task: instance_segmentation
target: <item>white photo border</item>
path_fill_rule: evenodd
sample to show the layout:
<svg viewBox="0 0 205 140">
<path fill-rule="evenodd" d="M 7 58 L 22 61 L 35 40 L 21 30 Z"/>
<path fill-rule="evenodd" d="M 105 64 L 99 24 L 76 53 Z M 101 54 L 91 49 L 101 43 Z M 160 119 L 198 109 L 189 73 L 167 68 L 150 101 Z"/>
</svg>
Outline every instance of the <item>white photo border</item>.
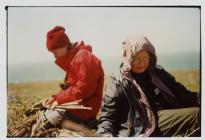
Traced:
<svg viewBox="0 0 205 140">
<path fill-rule="evenodd" d="M 203 92 L 205 91 L 205 86 L 203 86 L 205 78 L 204 64 L 205 56 L 204 51 L 205 45 L 205 29 L 204 24 L 205 26 L 204 18 L 205 14 L 205 4 L 203 0 L 165 0 L 151 0 L 153 1 L 147 0 L 115 0 L 85 0 L 69 0 L 71 1 L 65 0 L 60 0 L 62 1 L 54 0 L 20 0 L 22 1 L 16 0 L 4 0 L 0 7 L 0 63 L 0 92 L 1 96 L 0 98 L 1 108 L 0 115 L 1 113 L 0 126 L 0 139 L 4 140 L 5 139 L 11 139 L 7 137 L 7 69 L 7 43 L 8 45 L 7 38 L 7 12 L 6 7 L 9 6 L 65 6 L 119 6 L 157 6 L 161 7 L 176 6 L 199 6 L 201 10 L 201 45 L 200 50 L 201 50 L 200 54 L 201 56 L 200 60 L 201 70 L 201 95 L 202 99 L 201 105 L 202 109 L 201 114 L 202 112 L 201 123 L 201 137 L 199 138 L 178 138 L 181 139 L 204 139 L 205 137 L 205 119 L 202 117 L 205 117 L 204 107 L 205 105 Z M 91 138 L 83 137 L 79 139 L 103 139 L 101 138 Z M 38 138 L 25 138 L 28 139 L 40 139 Z M 11 138 L 13 139 L 24 139 L 22 138 Z M 55 138 L 48 138 L 49 139 L 57 139 Z M 131 139 L 129 138 L 121 138 L 124 139 Z M 146 138 L 149 139 L 155 139 L 153 138 Z M 164 137 L 160 139 L 165 139 Z M 60 138 L 63 139 L 67 139 L 65 138 Z M 167 139 L 172 139 L 170 138 L 166 138 Z M 47 138 L 43 138 L 43 139 L 47 139 Z M 116 138 L 112 138 L 110 139 L 114 139 Z M 110 138 L 105 138 L 108 139 Z"/>
</svg>

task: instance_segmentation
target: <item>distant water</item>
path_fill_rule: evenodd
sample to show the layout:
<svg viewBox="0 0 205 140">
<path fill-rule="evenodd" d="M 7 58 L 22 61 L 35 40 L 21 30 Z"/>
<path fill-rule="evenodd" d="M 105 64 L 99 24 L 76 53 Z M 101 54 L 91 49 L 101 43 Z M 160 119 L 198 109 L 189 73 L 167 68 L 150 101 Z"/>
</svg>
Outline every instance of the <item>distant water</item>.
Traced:
<svg viewBox="0 0 205 140">
<path fill-rule="evenodd" d="M 32 64 L 24 64 L 12 65 L 8 65 L 8 82 L 11 83 L 18 83 L 25 82 L 40 81 L 59 80 L 63 80 L 65 72 L 53 63 L 40 63 L 34 64 L 36 63 Z M 170 70 L 175 69 L 179 70 L 183 70 L 185 69 L 187 70 L 200 69 L 200 60 L 199 53 L 188 53 L 184 54 L 175 54 L 159 55 L 158 58 L 158 64 L 162 65 L 165 69 Z M 122 60 L 121 58 L 116 58 L 114 59 L 107 59 L 102 60 L 102 65 L 106 74 L 109 74 L 117 71 Z"/>
<path fill-rule="evenodd" d="M 32 63 L 30 64 L 21 64 L 8 66 L 8 82 L 11 83 L 31 82 L 36 81 L 44 81 L 55 80 L 59 80 L 64 79 L 64 74 L 66 73 L 54 64 L 56 63 Z"/>
<path fill-rule="evenodd" d="M 198 69 L 199 71 L 200 67 L 200 54 L 195 52 L 196 53 L 177 54 L 174 55 L 170 54 L 163 55 L 159 55 L 158 60 L 158 64 L 162 65 L 165 68 L 170 70 L 175 69 L 179 70 L 183 69 L 190 70 L 188 69 L 193 70 L 194 68 L 194 70 Z"/>
</svg>

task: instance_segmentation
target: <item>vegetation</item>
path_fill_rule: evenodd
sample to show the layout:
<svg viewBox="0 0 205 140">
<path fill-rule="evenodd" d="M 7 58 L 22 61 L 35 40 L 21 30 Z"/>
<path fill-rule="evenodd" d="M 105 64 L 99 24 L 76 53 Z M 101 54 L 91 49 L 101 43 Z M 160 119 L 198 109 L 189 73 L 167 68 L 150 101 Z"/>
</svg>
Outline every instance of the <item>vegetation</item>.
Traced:
<svg viewBox="0 0 205 140">
<path fill-rule="evenodd" d="M 16 126 L 19 126 L 21 121 L 25 119 L 25 117 L 23 113 L 26 109 L 30 107 L 37 102 L 38 102 L 45 98 L 57 93 L 60 89 L 61 88 L 57 85 L 62 81 L 50 81 L 46 82 L 42 82 L 22 83 L 16 83 L 18 84 L 10 83 L 8 85 L 8 96 L 7 101 L 8 109 L 7 113 L 8 135 L 9 137 L 14 131 Z M 198 70 L 188 71 L 189 70 L 180 71 L 174 70 L 176 71 L 171 71 L 171 74 L 174 75 L 177 81 L 182 83 L 183 84 L 190 90 L 195 91 L 199 91 L 200 89 L 200 75 Z"/>
</svg>

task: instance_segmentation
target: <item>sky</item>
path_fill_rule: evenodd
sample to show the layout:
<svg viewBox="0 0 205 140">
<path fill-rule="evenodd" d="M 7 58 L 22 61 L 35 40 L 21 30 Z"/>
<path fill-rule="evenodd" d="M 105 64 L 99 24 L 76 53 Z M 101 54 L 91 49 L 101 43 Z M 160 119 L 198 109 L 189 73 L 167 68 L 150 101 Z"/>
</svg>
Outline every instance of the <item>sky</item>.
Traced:
<svg viewBox="0 0 205 140">
<path fill-rule="evenodd" d="M 49 62 L 54 61 L 53 55 L 49 53 L 46 47 L 46 36 L 47 32 L 57 25 L 64 26 L 69 37 L 72 43 L 73 42 L 84 40 L 85 43 L 91 45 L 93 49 L 93 53 L 101 59 L 108 59 L 117 58 L 122 56 L 122 43 L 127 37 L 142 34 L 148 37 L 148 38 L 155 47 L 157 54 L 177 53 L 188 52 L 200 52 L 200 9 L 191 7 L 190 8 L 184 7 L 8 7 L 8 64 L 30 63 L 37 62 Z"/>
</svg>

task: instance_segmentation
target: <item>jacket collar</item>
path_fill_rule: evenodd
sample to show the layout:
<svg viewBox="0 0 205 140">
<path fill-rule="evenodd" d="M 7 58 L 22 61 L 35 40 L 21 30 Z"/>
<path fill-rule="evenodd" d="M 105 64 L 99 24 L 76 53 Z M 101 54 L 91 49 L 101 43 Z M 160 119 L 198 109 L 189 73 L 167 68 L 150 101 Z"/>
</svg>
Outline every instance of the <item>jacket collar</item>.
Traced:
<svg viewBox="0 0 205 140">
<path fill-rule="evenodd" d="M 77 52 L 79 51 L 80 47 L 76 46 L 78 45 L 77 41 L 76 43 L 74 43 L 72 47 L 67 51 L 65 55 L 61 57 L 56 59 L 55 64 L 57 65 L 64 70 L 64 71 L 69 72 L 69 70 L 70 64 L 74 57 Z"/>
<path fill-rule="evenodd" d="M 175 103 L 176 105 L 176 98 L 169 88 L 164 84 L 158 76 L 154 73 L 154 68 L 153 70 L 149 72 L 150 78 L 151 76 L 151 81 L 155 86 L 160 88 L 163 92 L 164 90 L 163 94 L 164 92 L 163 96 L 164 96 L 167 101 L 172 103 L 173 104 Z M 126 79 L 132 82 L 136 86 L 140 93 L 144 93 L 141 88 L 139 84 L 136 81 L 131 74 L 131 71 L 127 70 L 128 71 L 123 70 L 125 71 L 122 70 L 122 74 L 124 77 Z M 164 95 L 165 94 L 168 94 L 166 95 L 168 96 Z M 168 98 L 169 96 L 169 100 Z"/>
</svg>

